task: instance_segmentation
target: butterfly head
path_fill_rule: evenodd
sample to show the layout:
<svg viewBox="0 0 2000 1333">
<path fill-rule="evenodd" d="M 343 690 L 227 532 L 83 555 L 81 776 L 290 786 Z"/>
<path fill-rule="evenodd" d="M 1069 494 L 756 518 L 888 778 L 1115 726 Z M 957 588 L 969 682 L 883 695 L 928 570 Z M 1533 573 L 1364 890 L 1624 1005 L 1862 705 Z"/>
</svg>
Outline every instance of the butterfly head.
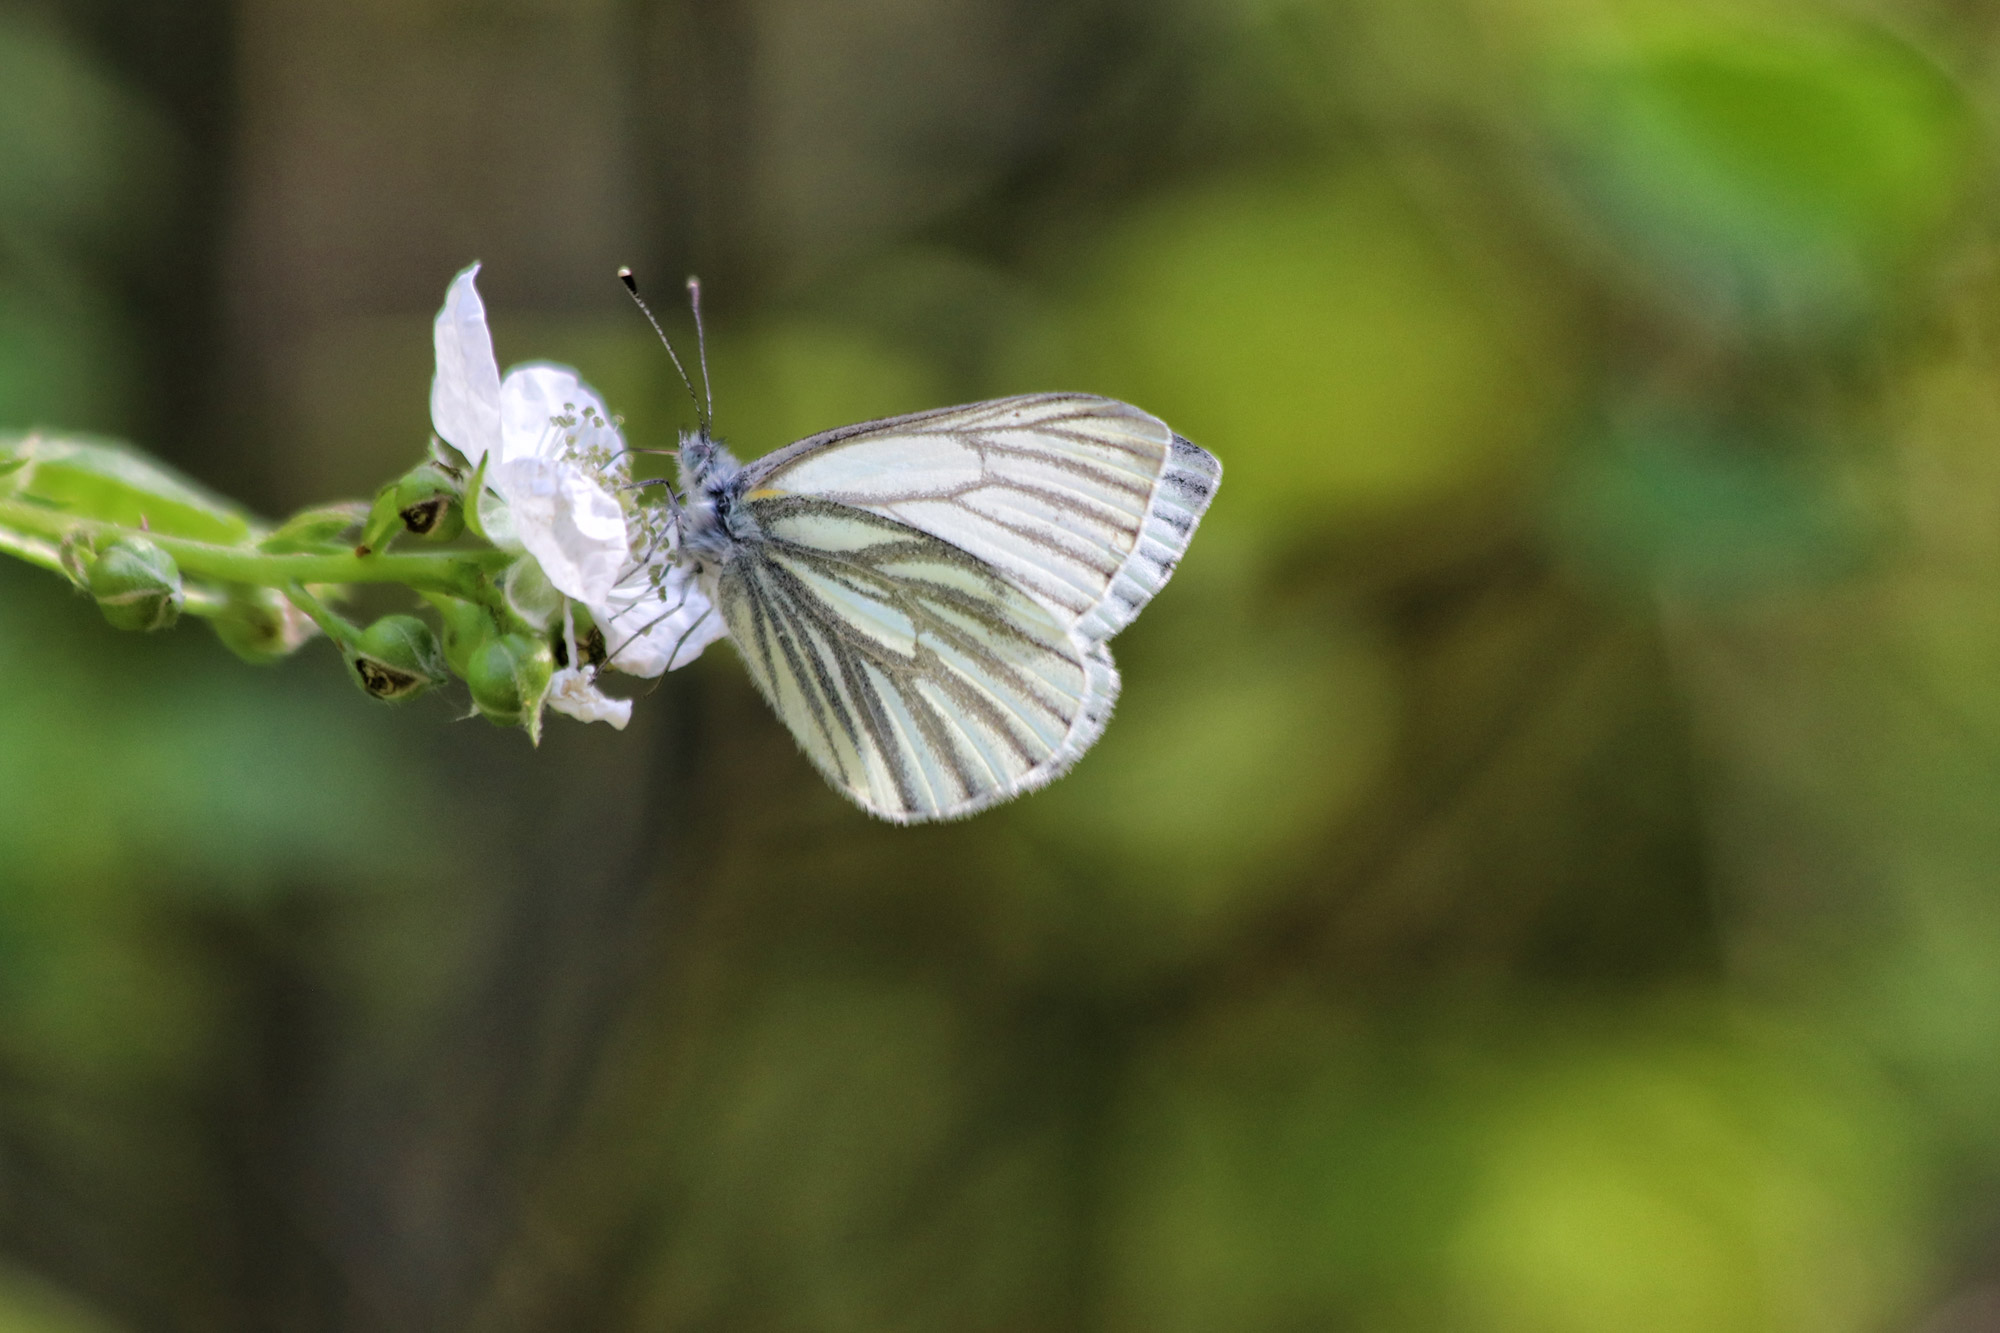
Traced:
<svg viewBox="0 0 2000 1333">
<path fill-rule="evenodd" d="M 680 490 L 690 501 L 697 500 L 702 492 L 720 480 L 732 480 L 742 467 L 732 454 L 704 429 L 681 432 L 678 451 Z"/>
</svg>

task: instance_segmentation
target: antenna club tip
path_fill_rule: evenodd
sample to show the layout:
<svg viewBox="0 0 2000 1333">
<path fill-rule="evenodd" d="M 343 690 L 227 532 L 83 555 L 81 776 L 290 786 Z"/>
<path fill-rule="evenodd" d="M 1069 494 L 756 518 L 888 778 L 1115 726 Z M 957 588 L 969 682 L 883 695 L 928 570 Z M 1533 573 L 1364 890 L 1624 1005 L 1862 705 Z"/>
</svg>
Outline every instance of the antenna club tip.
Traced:
<svg viewBox="0 0 2000 1333">
<path fill-rule="evenodd" d="M 630 292 L 637 293 L 638 287 L 636 277 L 631 268 L 626 266 L 621 266 L 617 271 L 617 276 L 620 281 Z"/>
</svg>

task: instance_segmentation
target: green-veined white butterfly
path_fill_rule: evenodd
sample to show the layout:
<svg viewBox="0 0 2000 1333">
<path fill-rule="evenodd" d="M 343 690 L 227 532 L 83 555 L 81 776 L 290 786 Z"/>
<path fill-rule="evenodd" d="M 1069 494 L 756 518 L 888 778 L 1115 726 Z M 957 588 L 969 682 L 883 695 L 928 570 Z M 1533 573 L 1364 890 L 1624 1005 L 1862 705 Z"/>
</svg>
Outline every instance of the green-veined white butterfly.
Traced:
<svg viewBox="0 0 2000 1333">
<path fill-rule="evenodd" d="M 1138 407 L 1084 394 L 1037 394 L 917 413 L 826 431 L 743 465 L 702 428 L 682 436 L 674 561 L 712 605 L 761 692 L 826 779 L 870 813 L 901 824 L 963 817 L 1042 786 L 1064 773 L 1103 732 L 1121 683 L 1106 644 L 1167 582 L 1216 491 L 1220 462 Z"/>
</svg>

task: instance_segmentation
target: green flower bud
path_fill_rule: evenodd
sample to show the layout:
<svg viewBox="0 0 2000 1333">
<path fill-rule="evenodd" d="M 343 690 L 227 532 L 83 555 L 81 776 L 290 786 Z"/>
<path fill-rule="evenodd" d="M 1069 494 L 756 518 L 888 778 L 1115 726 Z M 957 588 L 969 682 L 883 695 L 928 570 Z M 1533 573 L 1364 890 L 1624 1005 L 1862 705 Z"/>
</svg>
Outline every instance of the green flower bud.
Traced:
<svg viewBox="0 0 2000 1333">
<path fill-rule="evenodd" d="M 122 537 L 113 542 L 98 554 L 88 573 L 88 589 L 108 622 L 118 629 L 154 632 L 171 626 L 178 619 L 184 602 L 184 590 L 177 565 L 165 551 L 143 537 Z"/>
<path fill-rule="evenodd" d="M 398 536 L 406 532 L 425 540 L 442 541 L 455 538 L 465 529 L 462 508 L 462 483 L 438 462 L 426 461 L 379 491 L 369 511 L 361 542 L 366 551 L 382 551 Z"/>
<path fill-rule="evenodd" d="M 462 677 L 468 674 L 472 655 L 476 650 L 501 632 L 492 612 L 483 606 L 439 594 L 427 594 L 427 598 L 439 613 L 442 626 L 442 642 L 444 657 L 452 671 Z"/>
<path fill-rule="evenodd" d="M 349 664 L 361 689 L 373 697 L 395 703 L 414 698 L 447 679 L 446 664 L 435 634 L 425 622 L 412 615 L 399 614 L 382 617 L 367 627 L 357 638 L 348 652 Z"/>
<path fill-rule="evenodd" d="M 465 677 L 477 710 L 496 724 L 525 726 L 533 737 L 538 733 L 541 706 L 554 670 L 553 652 L 547 642 L 521 634 L 507 633 L 488 640 L 473 651 Z"/>
<path fill-rule="evenodd" d="M 289 655 L 317 632 L 310 618 L 274 589 L 245 587 L 230 590 L 224 611 L 210 617 L 208 623 L 225 646 L 244 661 L 260 665 L 271 663 Z"/>
<path fill-rule="evenodd" d="M 396 485 L 394 501 L 405 530 L 422 539 L 432 541 L 449 541 L 460 535 L 464 529 L 461 482 L 433 460 L 425 463 L 404 476 Z"/>
<path fill-rule="evenodd" d="M 407 531 L 425 541 L 446 542 L 454 540 L 464 532 L 465 526 L 462 504 L 456 498 L 434 497 L 399 511 Z"/>
</svg>

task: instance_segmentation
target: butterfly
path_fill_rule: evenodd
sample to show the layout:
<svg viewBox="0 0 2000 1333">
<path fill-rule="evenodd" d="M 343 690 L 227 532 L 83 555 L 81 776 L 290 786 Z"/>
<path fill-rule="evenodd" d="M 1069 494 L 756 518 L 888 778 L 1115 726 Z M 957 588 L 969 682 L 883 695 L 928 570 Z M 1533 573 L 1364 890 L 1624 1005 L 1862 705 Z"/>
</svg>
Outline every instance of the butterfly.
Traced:
<svg viewBox="0 0 2000 1333">
<path fill-rule="evenodd" d="M 1219 460 L 1140 409 L 1109 398 L 1043 393 L 924 412 L 830 430 L 743 465 L 702 430 L 684 439 L 680 454 L 682 521 L 676 556 L 717 610 L 756 686 L 827 780 L 871 814 L 902 824 L 959 818 L 1043 786 L 1067 771 L 1103 732 L 1121 684 L 1107 644 L 1168 581 L 1218 487 Z"/>
<path fill-rule="evenodd" d="M 1051 393 L 1012 397 L 872 421 L 816 434 L 744 465 L 709 434 L 709 413 L 681 440 L 672 563 L 705 597 L 766 700 L 828 782 L 872 815 L 903 824 L 964 817 L 1043 786 L 1065 773 L 1104 731 L 1121 684 L 1107 644 L 1169 580 L 1215 494 L 1220 461 L 1136 406 L 1091 394 Z M 700 287 L 691 281 L 698 330 Z"/>
</svg>

